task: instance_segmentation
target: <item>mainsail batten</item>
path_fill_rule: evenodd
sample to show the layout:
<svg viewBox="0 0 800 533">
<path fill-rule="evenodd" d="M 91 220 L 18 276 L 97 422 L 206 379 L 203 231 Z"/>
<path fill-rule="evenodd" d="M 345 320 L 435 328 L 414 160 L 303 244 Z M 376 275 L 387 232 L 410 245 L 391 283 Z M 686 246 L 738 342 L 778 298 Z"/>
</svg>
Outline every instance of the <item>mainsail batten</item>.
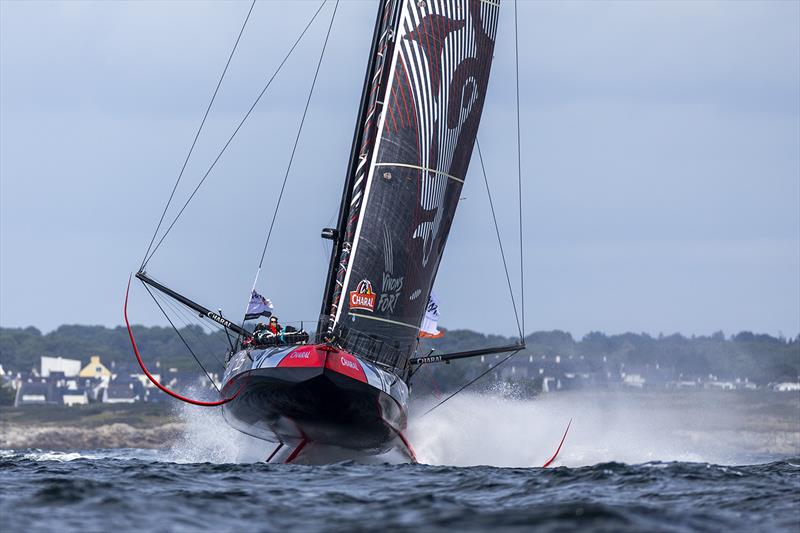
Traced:
<svg viewBox="0 0 800 533">
<path fill-rule="evenodd" d="M 378 87 L 377 103 L 383 103 L 375 130 L 374 145 L 363 148 L 359 168 L 351 198 L 347 230 L 344 234 L 331 314 L 334 324 L 389 343 L 407 356 L 413 351 L 467 171 L 485 97 L 497 24 L 498 4 L 484 1 L 402 1 L 390 46 L 391 58 L 386 83 Z"/>
</svg>

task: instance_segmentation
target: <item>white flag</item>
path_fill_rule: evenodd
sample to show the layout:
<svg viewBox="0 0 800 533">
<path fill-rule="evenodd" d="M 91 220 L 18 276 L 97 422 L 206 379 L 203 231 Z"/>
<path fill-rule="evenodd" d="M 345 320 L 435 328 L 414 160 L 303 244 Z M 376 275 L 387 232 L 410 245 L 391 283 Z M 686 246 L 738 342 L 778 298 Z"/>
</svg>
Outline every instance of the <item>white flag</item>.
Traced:
<svg viewBox="0 0 800 533">
<path fill-rule="evenodd" d="M 420 328 L 419 337 L 428 338 L 439 338 L 443 336 L 445 332 L 438 330 L 439 311 L 439 300 L 435 293 L 431 292 L 428 299 L 427 309 Z"/>
<path fill-rule="evenodd" d="M 267 317 L 271 316 L 274 308 L 272 302 L 259 294 L 254 290 L 252 293 L 245 317 L 245 320 L 250 320 L 258 318 L 259 316 L 263 316 Z"/>
</svg>

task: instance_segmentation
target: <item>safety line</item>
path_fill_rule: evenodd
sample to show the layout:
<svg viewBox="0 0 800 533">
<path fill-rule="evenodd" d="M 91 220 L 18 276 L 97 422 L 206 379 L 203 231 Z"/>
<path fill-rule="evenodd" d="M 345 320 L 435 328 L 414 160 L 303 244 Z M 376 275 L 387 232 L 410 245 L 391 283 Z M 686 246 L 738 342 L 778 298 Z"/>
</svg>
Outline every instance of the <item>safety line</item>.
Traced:
<svg viewBox="0 0 800 533">
<path fill-rule="evenodd" d="M 220 406 L 235 400 L 244 389 L 249 382 L 250 374 L 248 373 L 237 390 L 231 396 L 215 401 L 204 401 L 192 399 L 177 393 L 160 383 L 149 371 L 145 365 L 137 346 L 131 325 L 128 318 L 127 310 L 131 279 L 129 277 L 125 298 L 123 313 L 126 326 L 133 351 L 139 365 L 146 377 L 160 390 L 174 398 L 193 405 L 208 407 Z"/>
</svg>

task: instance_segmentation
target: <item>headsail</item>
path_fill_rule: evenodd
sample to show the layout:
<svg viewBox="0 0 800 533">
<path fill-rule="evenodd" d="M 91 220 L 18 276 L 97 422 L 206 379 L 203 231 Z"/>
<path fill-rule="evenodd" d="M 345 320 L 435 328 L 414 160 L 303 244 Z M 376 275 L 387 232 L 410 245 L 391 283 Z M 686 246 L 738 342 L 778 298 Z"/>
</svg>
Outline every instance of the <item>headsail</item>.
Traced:
<svg viewBox="0 0 800 533">
<path fill-rule="evenodd" d="M 326 299 L 332 302 L 329 318 L 333 324 L 387 341 L 407 357 L 414 349 L 469 164 L 486 93 L 498 19 L 499 3 L 491 0 L 389 0 L 392 30 L 379 54 L 390 59 L 374 77 L 370 90 L 375 101 L 373 111 L 362 124 L 363 136 L 358 165 L 353 174 L 336 278 Z"/>
</svg>

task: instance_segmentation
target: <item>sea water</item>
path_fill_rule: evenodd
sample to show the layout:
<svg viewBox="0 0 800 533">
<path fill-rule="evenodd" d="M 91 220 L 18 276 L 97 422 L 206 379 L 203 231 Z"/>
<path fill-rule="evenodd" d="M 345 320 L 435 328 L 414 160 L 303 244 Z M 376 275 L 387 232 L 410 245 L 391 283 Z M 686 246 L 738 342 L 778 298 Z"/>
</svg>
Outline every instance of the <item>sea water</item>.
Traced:
<svg viewBox="0 0 800 533">
<path fill-rule="evenodd" d="M 372 459 L 371 464 L 349 460 L 321 466 L 264 464 L 265 445 L 220 425 L 217 411 L 185 409 L 186 433 L 179 442 L 159 451 L 135 449 L 66 451 L 8 450 L 0 452 L 0 522 L 4 531 L 366 531 L 513 530 L 570 531 L 578 528 L 605 531 L 800 531 L 800 420 L 796 419 L 799 397 L 762 395 L 669 395 L 557 394 L 538 400 L 519 400 L 502 392 L 459 396 L 427 416 L 419 416 L 429 405 L 417 405 L 408 432 L 421 464 L 396 464 L 396 458 Z M 551 468 L 540 468 L 557 446 L 569 420 L 573 423 L 560 455 Z"/>
</svg>

